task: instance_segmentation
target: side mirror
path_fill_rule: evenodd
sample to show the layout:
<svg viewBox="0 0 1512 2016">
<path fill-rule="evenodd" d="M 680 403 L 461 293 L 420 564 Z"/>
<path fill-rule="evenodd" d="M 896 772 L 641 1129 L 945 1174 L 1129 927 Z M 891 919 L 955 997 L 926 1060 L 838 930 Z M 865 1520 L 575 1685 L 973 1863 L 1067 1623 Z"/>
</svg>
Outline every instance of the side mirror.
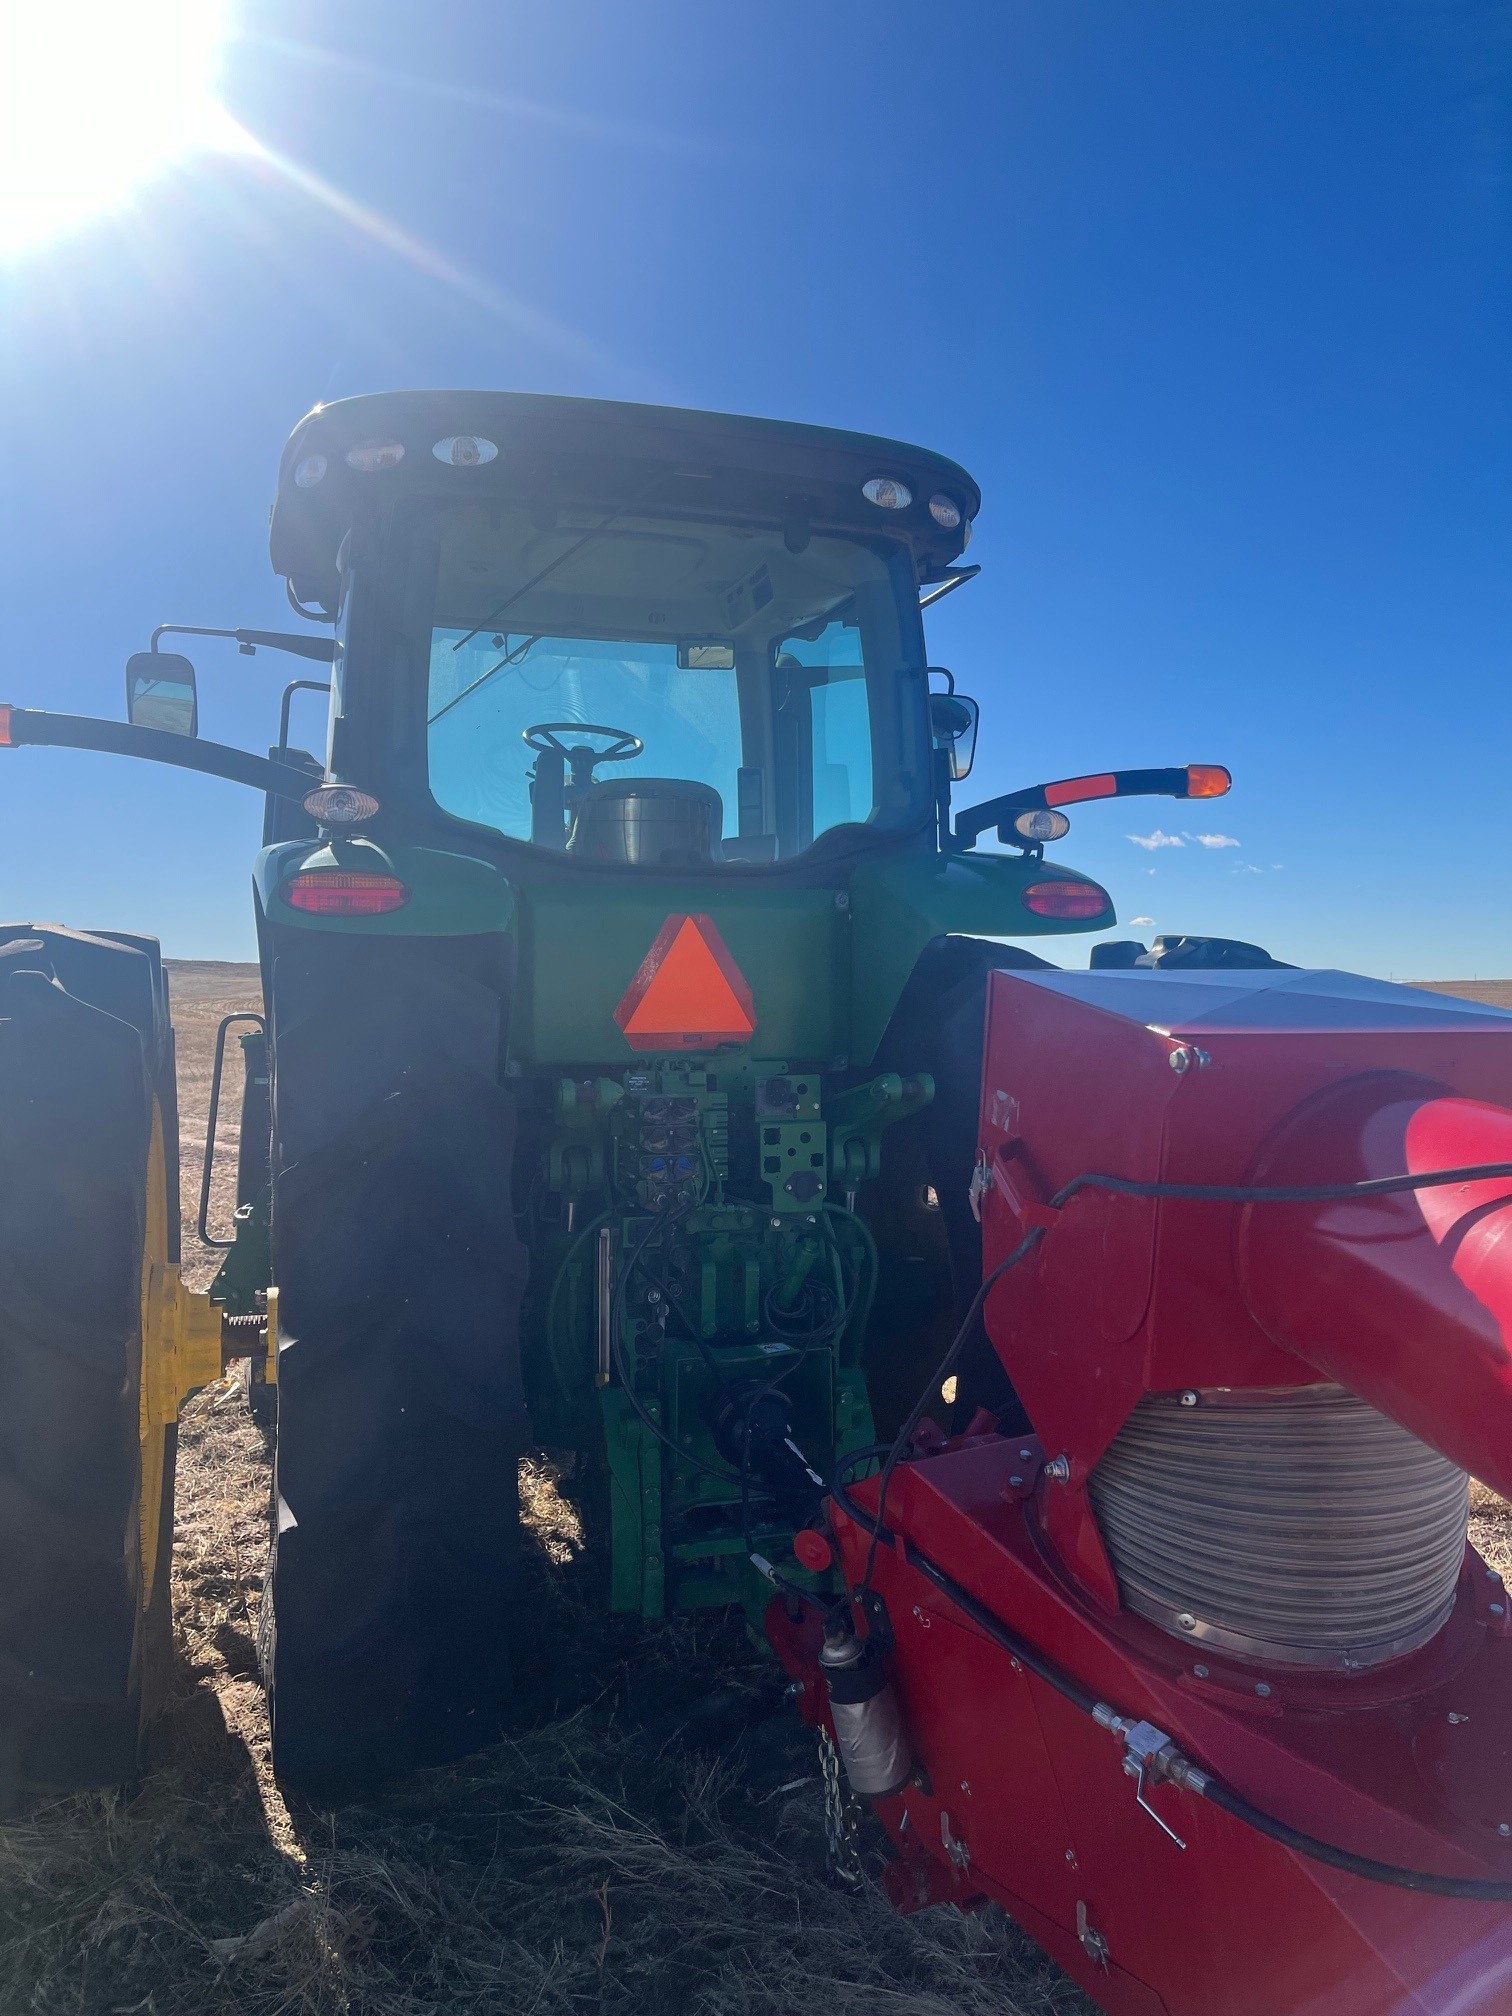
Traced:
<svg viewBox="0 0 1512 2016">
<path fill-rule="evenodd" d="M 131 656 L 126 665 L 127 718 L 131 725 L 189 737 L 197 736 L 197 695 L 195 669 L 185 656 L 169 653 L 140 652 Z"/>
<path fill-rule="evenodd" d="M 978 702 L 968 696 L 949 692 L 931 694 L 929 699 L 931 728 L 934 749 L 947 753 L 951 781 L 960 782 L 968 776 L 972 767 L 980 713 Z"/>
</svg>

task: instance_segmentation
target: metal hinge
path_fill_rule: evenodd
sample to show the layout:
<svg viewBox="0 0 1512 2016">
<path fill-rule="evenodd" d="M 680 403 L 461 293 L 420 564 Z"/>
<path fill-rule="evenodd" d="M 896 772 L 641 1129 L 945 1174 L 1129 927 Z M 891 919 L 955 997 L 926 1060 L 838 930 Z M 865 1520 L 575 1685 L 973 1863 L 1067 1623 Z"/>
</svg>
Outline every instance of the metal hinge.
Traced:
<svg viewBox="0 0 1512 2016">
<path fill-rule="evenodd" d="M 1085 1901 L 1078 1900 L 1076 1908 L 1076 1928 L 1078 1940 L 1089 1959 L 1104 1972 L 1108 1970 L 1110 1958 L 1109 1944 L 1104 1934 L 1090 1925 Z"/>
<path fill-rule="evenodd" d="M 940 1832 L 942 1845 L 950 1862 L 956 1869 L 964 1871 L 970 1865 L 971 1859 L 970 1849 L 966 1842 L 953 1833 L 949 1812 L 942 1809 L 940 1817 Z"/>
<path fill-rule="evenodd" d="M 968 1199 L 973 1218 L 977 1223 L 981 1224 L 981 1199 L 991 1185 L 989 1156 L 987 1149 L 979 1149 L 969 1186 Z"/>
</svg>

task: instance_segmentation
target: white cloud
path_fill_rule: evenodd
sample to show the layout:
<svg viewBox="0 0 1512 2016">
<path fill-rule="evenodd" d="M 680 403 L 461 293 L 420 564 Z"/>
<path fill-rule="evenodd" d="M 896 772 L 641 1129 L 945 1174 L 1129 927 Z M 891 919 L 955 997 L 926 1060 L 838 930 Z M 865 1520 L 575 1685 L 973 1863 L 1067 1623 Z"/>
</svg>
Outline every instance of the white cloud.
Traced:
<svg viewBox="0 0 1512 2016">
<path fill-rule="evenodd" d="M 1241 844 L 1237 838 L 1221 833 L 1201 833 L 1190 836 L 1201 846 L 1208 849 L 1217 849 L 1237 847 Z"/>
<path fill-rule="evenodd" d="M 1130 920 L 1130 928 L 1153 927 L 1156 920 L 1149 916 L 1138 916 Z"/>
<path fill-rule="evenodd" d="M 1179 835 L 1166 833 L 1157 827 L 1148 835 L 1131 834 L 1126 837 L 1134 844 L 1148 851 L 1169 847 L 1181 848 L 1185 846 L 1185 840 Z"/>
<path fill-rule="evenodd" d="M 1232 872 L 1246 874 L 1261 874 L 1265 872 L 1264 868 L 1252 863 L 1237 865 Z"/>
</svg>

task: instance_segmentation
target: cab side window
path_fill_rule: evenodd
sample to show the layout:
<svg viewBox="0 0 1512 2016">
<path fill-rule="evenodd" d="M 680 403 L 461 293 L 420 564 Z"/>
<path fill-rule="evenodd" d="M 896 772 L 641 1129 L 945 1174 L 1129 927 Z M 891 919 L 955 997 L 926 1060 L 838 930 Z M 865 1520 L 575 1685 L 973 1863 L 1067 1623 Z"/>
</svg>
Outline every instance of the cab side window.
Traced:
<svg viewBox="0 0 1512 2016">
<path fill-rule="evenodd" d="M 853 619 L 836 618 L 811 633 L 798 633 L 781 640 L 776 648 L 774 675 L 783 824 L 787 830 L 784 852 L 797 852 L 834 827 L 867 822 L 874 805 L 871 704 L 859 626 Z"/>
</svg>

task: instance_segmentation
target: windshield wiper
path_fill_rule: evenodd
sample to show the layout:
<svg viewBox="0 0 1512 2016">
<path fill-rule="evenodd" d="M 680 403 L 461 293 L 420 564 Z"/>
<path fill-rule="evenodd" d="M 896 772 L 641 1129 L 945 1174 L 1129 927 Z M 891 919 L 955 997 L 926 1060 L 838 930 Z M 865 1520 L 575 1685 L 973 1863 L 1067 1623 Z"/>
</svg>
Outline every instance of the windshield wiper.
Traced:
<svg viewBox="0 0 1512 2016">
<path fill-rule="evenodd" d="M 445 703 L 435 714 L 428 717 L 427 727 L 432 725 L 501 670 L 523 663 L 531 648 L 540 641 L 540 633 L 525 639 L 521 644 Z"/>
<path fill-rule="evenodd" d="M 547 578 L 591 541 L 608 529 L 621 517 L 641 503 L 668 472 L 658 469 L 644 486 L 621 504 L 511 594 L 453 647 L 456 652 L 486 629 L 494 628 L 498 619 L 526 594 Z"/>
</svg>

